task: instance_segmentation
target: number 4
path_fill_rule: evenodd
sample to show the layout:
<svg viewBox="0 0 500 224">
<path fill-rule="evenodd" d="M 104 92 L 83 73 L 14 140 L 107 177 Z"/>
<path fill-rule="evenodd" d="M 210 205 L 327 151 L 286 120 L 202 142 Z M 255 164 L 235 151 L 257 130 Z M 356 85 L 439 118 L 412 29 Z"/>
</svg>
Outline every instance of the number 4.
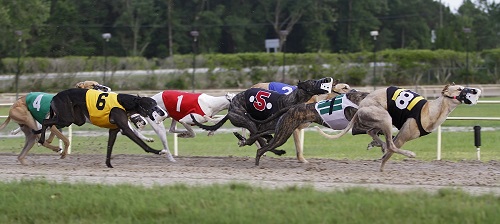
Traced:
<svg viewBox="0 0 500 224">
<path fill-rule="evenodd" d="M 43 94 L 39 94 L 41 95 L 38 95 L 35 99 L 32 104 L 33 108 L 36 108 L 38 112 L 39 110 L 40 112 L 42 97 L 43 99 Z"/>
</svg>

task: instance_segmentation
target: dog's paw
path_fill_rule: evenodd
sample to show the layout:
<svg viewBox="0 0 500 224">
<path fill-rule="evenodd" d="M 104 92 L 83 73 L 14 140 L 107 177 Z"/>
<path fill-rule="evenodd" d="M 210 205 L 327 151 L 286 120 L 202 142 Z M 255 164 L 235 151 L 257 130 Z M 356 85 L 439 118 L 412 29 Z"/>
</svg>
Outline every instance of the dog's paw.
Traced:
<svg viewBox="0 0 500 224">
<path fill-rule="evenodd" d="M 408 157 L 410 158 L 414 158 L 416 157 L 416 153 L 415 153 L 411 151 L 406 150 L 402 150 L 403 154 Z"/>
<path fill-rule="evenodd" d="M 207 135 L 208 136 L 213 136 L 215 133 L 215 131 L 209 131 Z"/>
<path fill-rule="evenodd" d="M 279 156 L 284 155 L 282 154 L 286 154 L 286 151 L 285 150 L 281 150 L 275 149 L 276 150 L 271 150 L 273 153 Z"/>
<path fill-rule="evenodd" d="M 182 132 L 184 133 L 179 133 L 178 136 L 180 138 L 191 138 L 195 137 L 190 133 L 188 132 Z"/>
<path fill-rule="evenodd" d="M 164 149 L 162 151 L 161 149 L 160 155 L 165 154 L 165 157 L 171 162 L 176 162 L 176 161 L 172 155 L 168 150 Z"/>
</svg>

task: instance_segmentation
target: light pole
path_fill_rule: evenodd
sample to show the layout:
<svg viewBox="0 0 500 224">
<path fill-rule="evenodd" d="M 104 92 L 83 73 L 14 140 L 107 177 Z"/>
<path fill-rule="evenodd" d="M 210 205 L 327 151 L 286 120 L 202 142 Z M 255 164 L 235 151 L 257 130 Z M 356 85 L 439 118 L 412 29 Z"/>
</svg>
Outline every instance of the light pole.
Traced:
<svg viewBox="0 0 500 224">
<path fill-rule="evenodd" d="M 286 64 L 285 49 L 287 37 L 287 35 L 290 33 L 286 30 L 282 30 L 281 29 L 280 34 L 282 41 L 282 46 L 283 60 L 282 77 L 282 83 L 285 83 L 285 77 L 286 73 L 285 66 Z"/>
<path fill-rule="evenodd" d="M 104 58 L 104 67 L 103 80 L 103 84 L 105 84 L 106 83 L 105 79 L 106 81 L 107 62 L 107 46 L 109 41 L 112 36 L 110 33 L 104 33 L 103 32 L 102 37 L 104 40 L 103 50 Z"/>
<path fill-rule="evenodd" d="M 16 30 L 15 33 L 18 37 L 17 48 L 17 69 L 15 78 L 15 82 L 16 98 L 17 100 L 19 93 L 19 83 L 20 69 L 20 65 L 21 47 L 22 36 L 23 32 L 20 30 Z"/>
<path fill-rule="evenodd" d="M 195 30 L 194 30 L 190 32 L 190 34 L 193 38 L 193 47 L 192 45 L 193 52 L 193 63 L 192 80 L 192 92 L 195 92 L 195 78 L 196 60 L 196 55 L 197 39 L 199 35 L 199 32 Z"/>
<path fill-rule="evenodd" d="M 470 80 L 469 65 L 469 33 L 471 33 L 471 29 L 469 28 L 463 28 L 463 32 L 465 33 L 466 37 L 466 86 L 468 86 Z"/>
<path fill-rule="evenodd" d="M 379 34 L 379 32 L 375 30 L 376 31 L 371 31 L 370 34 L 373 38 L 374 42 L 373 53 L 374 57 L 373 70 L 372 84 L 375 91 L 376 88 L 376 66 L 377 62 L 376 53 L 376 43 L 377 37 Z"/>
</svg>

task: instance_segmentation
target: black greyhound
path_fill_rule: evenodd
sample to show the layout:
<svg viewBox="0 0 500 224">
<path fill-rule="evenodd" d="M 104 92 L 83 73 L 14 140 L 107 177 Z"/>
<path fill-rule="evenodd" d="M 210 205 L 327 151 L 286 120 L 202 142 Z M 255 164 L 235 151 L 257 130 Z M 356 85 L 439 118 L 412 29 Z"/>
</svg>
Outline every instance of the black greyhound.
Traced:
<svg viewBox="0 0 500 224">
<path fill-rule="evenodd" d="M 264 124 L 254 122 L 248 118 L 247 114 L 256 119 L 262 120 L 283 109 L 292 105 L 306 102 L 314 95 L 327 93 L 331 91 L 331 86 L 337 84 L 338 80 L 334 82 L 332 78 L 323 78 L 318 80 L 309 80 L 298 83 L 297 88 L 288 95 L 280 94 L 274 91 L 256 88 L 252 88 L 237 94 L 232 100 L 226 116 L 216 124 L 212 126 L 204 125 L 200 123 L 192 116 L 193 122 L 199 127 L 205 130 L 214 131 L 220 128 L 228 119 L 234 126 L 244 128 L 248 130 L 251 136 L 257 132 L 275 128 L 276 121 L 272 121 Z M 262 147 L 266 143 L 266 139 L 261 136 L 256 139 Z M 284 151 L 281 150 L 271 151 L 278 155 L 284 154 Z M 241 137 L 238 145 L 242 146 L 247 144 Z"/>
<path fill-rule="evenodd" d="M 113 168 L 110 161 L 113 147 L 116 139 L 117 133 L 121 131 L 125 135 L 137 144 L 147 152 L 151 153 L 160 154 L 161 151 L 153 149 L 146 144 L 138 137 L 134 133 L 130 128 L 128 124 L 128 116 L 137 113 L 143 116 L 147 116 L 156 122 L 161 122 L 166 116 L 166 112 L 157 106 L 156 101 L 148 97 L 142 97 L 126 94 L 107 93 L 93 90 L 81 89 L 68 89 L 58 93 L 53 97 L 50 108 L 50 114 L 48 119 L 43 120 L 42 124 L 41 135 L 39 142 L 43 144 L 45 140 L 45 132 L 48 127 L 54 125 L 60 128 L 69 126 L 73 123 L 80 126 L 88 121 L 97 126 L 109 129 L 109 134 L 106 159 L 106 164 L 109 168 Z"/>
</svg>

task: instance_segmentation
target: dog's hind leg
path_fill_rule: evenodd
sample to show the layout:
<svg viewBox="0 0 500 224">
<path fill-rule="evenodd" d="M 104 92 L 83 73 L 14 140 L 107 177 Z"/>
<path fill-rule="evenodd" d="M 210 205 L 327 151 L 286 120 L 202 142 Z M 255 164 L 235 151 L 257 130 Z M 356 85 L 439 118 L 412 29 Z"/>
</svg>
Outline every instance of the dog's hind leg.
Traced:
<svg viewBox="0 0 500 224">
<path fill-rule="evenodd" d="M 25 125 L 20 125 L 21 129 L 25 135 L 25 143 L 23 148 L 21 152 L 18 156 L 18 161 L 23 165 L 28 165 L 28 164 L 25 159 L 26 156 L 31 149 L 34 145 L 36 141 L 37 136 L 33 133 L 31 128 L 30 127 Z"/>
<path fill-rule="evenodd" d="M 293 132 L 294 146 L 295 144 L 296 152 L 296 156 L 299 162 L 304 163 L 308 163 L 308 161 L 304 158 L 303 154 L 303 150 L 302 143 L 300 137 L 300 133 L 302 129 L 295 129 Z"/>
</svg>

